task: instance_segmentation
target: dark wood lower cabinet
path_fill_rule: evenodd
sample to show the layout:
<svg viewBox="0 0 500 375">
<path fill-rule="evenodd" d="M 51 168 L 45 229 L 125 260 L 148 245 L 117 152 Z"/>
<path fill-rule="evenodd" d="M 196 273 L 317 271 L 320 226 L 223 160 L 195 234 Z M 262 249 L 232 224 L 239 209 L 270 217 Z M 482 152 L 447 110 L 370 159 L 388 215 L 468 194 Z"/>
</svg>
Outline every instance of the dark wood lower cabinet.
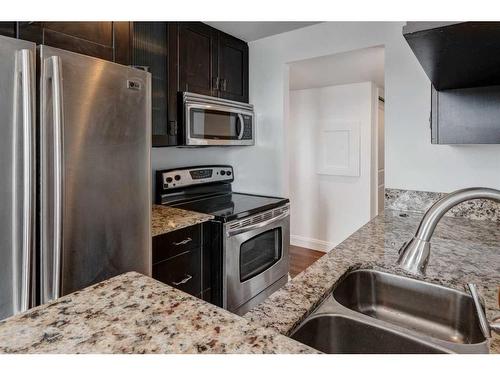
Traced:
<svg viewBox="0 0 500 375">
<path fill-rule="evenodd" d="M 153 278 L 154 278 L 165 283 L 194 296 L 200 296 L 202 290 L 201 275 L 201 248 L 198 248 L 191 251 L 188 251 L 169 259 L 153 265 Z"/>
<path fill-rule="evenodd" d="M 210 262 L 205 253 L 202 223 L 157 236 L 153 237 L 153 278 L 199 298 L 202 298 L 209 302 L 212 301 L 211 293 L 210 274 Z"/>
<path fill-rule="evenodd" d="M 188 227 L 161 235 L 153 237 L 153 278 L 208 302 L 220 305 L 221 297 L 221 284 L 218 279 L 220 272 L 213 268 L 220 262 L 218 239 L 212 236 L 213 228 L 209 222 Z"/>
<path fill-rule="evenodd" d="M 223 293 L 222 286 L 223 282 L 222 277 L 222 238 L 223 228 L 222 223 L 216 221 L 204 222 L 202 228 L 202 250 L 202 273 L 203 277 L 202 282 L 202 299 L 215 305 L 222 307 L 223 299 Z"/>
<path fill-rule="evenodd" d="M 180 229 L 161 235 L 153 237 L 152 244 L 153 242 L 153 264 L 169 259 L 186 252 L 201 248 L 201 235 L 202 237 L 201 225 L 194 225 Z"/>
</svg>

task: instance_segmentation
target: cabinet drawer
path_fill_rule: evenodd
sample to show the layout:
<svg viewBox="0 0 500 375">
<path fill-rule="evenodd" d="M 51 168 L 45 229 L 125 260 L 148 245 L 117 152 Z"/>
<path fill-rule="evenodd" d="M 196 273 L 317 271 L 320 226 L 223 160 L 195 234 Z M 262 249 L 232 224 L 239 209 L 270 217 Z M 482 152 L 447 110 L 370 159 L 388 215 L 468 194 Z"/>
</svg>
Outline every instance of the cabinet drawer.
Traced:
<svg viewBox="0 0 500 375">
<path fill-rule="evenodd" d="M 153 278 L 165 283 L 176 288 L 192 295 L 197 296 L 201 293 L 201 251 L 199 248 L 181 254 L 172 258 L 153 265 Z"/>
<path fill-rule="evenodd" d="M 197 249 L 201 247 L 201 224 L 184 228 L 158 236 L 153 237 L 152 243 L 153 247 L 153 264 L 167 259 L 193 249 Z"/>
</svg>

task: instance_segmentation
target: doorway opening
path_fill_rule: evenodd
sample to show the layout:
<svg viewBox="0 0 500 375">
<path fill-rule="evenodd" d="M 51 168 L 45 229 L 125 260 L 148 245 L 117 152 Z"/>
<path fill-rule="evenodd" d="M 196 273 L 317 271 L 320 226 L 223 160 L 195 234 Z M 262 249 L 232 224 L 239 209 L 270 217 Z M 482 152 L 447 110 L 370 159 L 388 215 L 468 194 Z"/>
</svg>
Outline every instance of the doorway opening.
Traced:
<svg viewBox="0 0 500 375">
<path fill-rule="evenodd" d="M 291 245 L 322 251 L 329 251 L 382 211 L 384 206 L 384 117 L 385 105 L 384 82 L 384 45 L 366 48 L 332 55 L 313 58 L 289 63 L 289 89 L 287 122 L 288 190 L 291 203 Z"/>
</svg>

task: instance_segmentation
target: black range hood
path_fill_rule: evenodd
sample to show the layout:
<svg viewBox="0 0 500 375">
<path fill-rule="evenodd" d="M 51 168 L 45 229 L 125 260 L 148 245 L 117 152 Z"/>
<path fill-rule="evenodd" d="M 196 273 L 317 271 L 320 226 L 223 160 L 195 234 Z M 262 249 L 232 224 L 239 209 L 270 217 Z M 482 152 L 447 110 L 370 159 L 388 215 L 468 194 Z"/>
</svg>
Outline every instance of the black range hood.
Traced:
<svg viewBox="0 0 500 375">
<path fill-rule="evenodd" d="M 500 85 L 500 22 L 408 22 L 403 28 L 403 34 L 408 43 L 431 81 L 436 90 Z"/>
<path fill-rule="evenodd" d="M 500 144 L 500 22 L 408 22 L 403 28 L 403 35 L 432 83 L 431 88 L 431 142 L 437 144 Z"/>
</svg>

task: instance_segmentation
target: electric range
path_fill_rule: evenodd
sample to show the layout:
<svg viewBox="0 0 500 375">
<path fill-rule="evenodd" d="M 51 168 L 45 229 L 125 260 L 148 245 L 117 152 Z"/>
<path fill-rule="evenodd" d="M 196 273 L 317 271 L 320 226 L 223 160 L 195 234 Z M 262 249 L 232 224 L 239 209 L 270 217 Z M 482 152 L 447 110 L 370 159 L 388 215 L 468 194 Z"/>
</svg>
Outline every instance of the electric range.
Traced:
<svg viewBox="0 0 500 375">
<path fill-rule="evenodd" d="M 289 199 L 232 192 L 232 183 L 234 179 L 234 170 L 230 165 L 211 165 L 156 171 L 156 203 L 212 215 L 214 219 L 204 225 L 202 262 L 210 265 L 210 280 L 213 297 L 211 302 L 238 314 L 243 314 L 261 302 L 287 282 L 289 267 L 289 238 L 290 234 Z"/>
</svg>

